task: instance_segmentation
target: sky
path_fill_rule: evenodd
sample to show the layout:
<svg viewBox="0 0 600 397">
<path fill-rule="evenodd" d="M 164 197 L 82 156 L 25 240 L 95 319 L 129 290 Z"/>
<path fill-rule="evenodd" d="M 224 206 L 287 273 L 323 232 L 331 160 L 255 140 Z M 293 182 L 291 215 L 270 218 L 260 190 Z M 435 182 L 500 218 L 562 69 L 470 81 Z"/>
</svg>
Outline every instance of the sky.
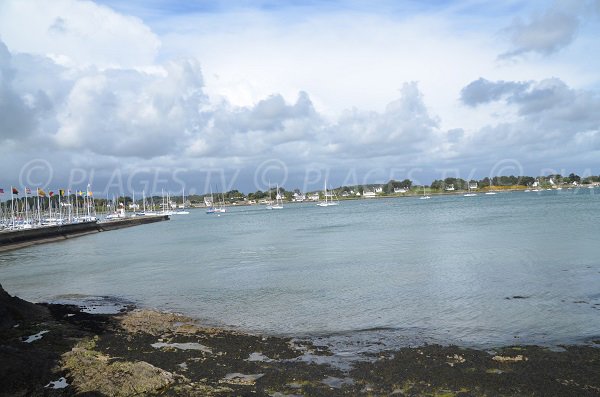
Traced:
<svg viewBox="0 0 600 397">
<path fill-rule="evenodd" d="M 449 0 L 422 1 L 382 0 L 275 1 L 225 0 L 46 1 L 2 0 L 0 10 L 0 187 L 79 188 L 88 184 L 100 194 L 170 191 L 196 193 L 235 188 L 246 193 L 277 184 L 306 191 L 316 189 L 327 180 L 330 186 L 377 183 L 408 178 L 419 184 L 446 177 L 477 178 L 501 175 L 600 174 L 600 28 L 600 0 L 517 1 Z"/>
</svg>

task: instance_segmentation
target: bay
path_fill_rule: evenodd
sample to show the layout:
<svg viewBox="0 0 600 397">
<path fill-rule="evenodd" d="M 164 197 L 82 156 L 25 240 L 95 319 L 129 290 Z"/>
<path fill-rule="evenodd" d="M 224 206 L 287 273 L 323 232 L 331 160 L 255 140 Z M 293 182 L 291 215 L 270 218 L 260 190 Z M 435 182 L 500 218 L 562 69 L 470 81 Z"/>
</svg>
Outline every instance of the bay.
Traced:
<svg viewBox="0 0 600 397">
<path fill-rule="evenodd" d="M 57 301 L 87 297 L 107 297 L 133 302 L 139 306 L 184 313 L 208 324 L 270 334 L 332 338 L 363 345 L 382 344 L 393 347 L 426 342 L 451 343 L 478 347 L 520 343 L 548 344 L 584 343 L 600 335 L 600 194 L 594 189 L 501 193 L 491 196 L 435 196 L 428 200 L 408 198 L 344 201 L 337 207 L 320 208 L 312 204 L 286 204 L 283 210 L 269 211 L 261 207 L 233 207 L 220 216 L 193 209 L 188 216 L 173 216 L 171 221 L 91 235 L 0 254 L 0 282 L 9 293 L 34 301 Z"/>
</svg>

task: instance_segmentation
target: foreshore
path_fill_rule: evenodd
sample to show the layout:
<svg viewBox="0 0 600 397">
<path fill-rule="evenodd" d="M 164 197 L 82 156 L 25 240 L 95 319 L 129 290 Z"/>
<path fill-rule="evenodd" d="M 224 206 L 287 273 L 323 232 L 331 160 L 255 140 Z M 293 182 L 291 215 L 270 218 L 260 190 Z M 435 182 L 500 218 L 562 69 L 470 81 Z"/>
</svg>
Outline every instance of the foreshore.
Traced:
<svg viewBox="0 0 600 397">
<path fill-rule="evenodd" d="M 328 365 L 332 352 L 307 340 L 257 335 L 203 326 L 193 319 L 174 314 L 131 308 L 115 315 L 87 314 L 77 306 L 30 303 L 9 295 L 0 287 L 0 396 L 120 396 L 143 395 L 182 396 L 392 396 L 600 396 L 600 349 L 593 346 L 564 346 L 559 352 L 536 346 L 507 346 L 488 351 L 450 346 L 426 345 L 367 355 L 345 367 Z"/>
</svg>

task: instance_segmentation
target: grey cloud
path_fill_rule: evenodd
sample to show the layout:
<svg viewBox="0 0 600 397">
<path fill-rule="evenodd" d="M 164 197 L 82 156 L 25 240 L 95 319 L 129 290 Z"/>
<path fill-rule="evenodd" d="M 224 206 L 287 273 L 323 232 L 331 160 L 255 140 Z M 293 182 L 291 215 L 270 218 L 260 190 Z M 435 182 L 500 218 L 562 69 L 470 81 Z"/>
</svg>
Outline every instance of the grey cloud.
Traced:
<svg viewBox="0 0 600 397">
<path fill-rule="evenodd" d="M 463 145 L 467 148 L 477 148 L 480 154 L 493 158 L 502 157 L 521 158 L 533 161 L 554 163 L 558 157 L 567 158 L 574 163 L 583 155 L 599 149 L 598 144 L 600 137 L 600 96 L 595 92 L 572 89 L 559 79 L 547 79 L 537 82 L 532 82 L 529 89 L 507 97 L 507 102 L 517 106 L 518 119 L 512 122 L 506 122 L 484 127 L 471 136 Z"/>
<path fill-rule="evenodd" d="M 403 84 L 400 99 L 393 101 L 388 105 L 383 113 L 352 111 L 342 116 L 337 124 L 331 127 L 329 141 L 335 148 L 334 152 L 343 157 L 362 158 L 376 156 L 394 156 L 414 154 L 418 151 L 425 150 L 438 135 L 438 120 L 429 114 L 421 93 L 416 82 Z"/>
<path fill-rule="evenodd" d="M 39 106 L 42 110 L 48 106 L 47 99 L 40 91 L 30 96 L 23 96 L 15 89 L 14 82 L 16 76 L 16 72 L 12 64 L 12 57 L 6 46 L 0 40 L 0 142 L 17 138 L 22 139 L 32 134 L 36 129 L 38 124 L 37 119 L 40 111 Z"/>
<path fill-rule="evenodd" d="M 447 131 L 447 138 L 449 143 L 455 143 L 460 142 L 462 138 L 463 138 L 465 133 L 464 129 L 460 128 L 455 128 L 457 129 L 452 129 Z"/>
<path fill-rule="evenodd" d="M 66 21 L 62 18 L 61 17 L 57 17 L 54 21 L 52 25 L 47 30 L 51 33 L 55 33 L 62 34 L 66 32 L 67 30 Z"/>
<path fill-rule="evenodd" d="M 130 157 L 149 158 L 169 154 L 177 151 L 179 147 L 185 146 L 189 137 L 205 123 L 201 109 L 208 101 L 202 91 L 202 79 L 199 65 L 195 61 L 183 60 L 165 65 L 166 76 L 152 76 L 132 70 L 113 70 L 92 73 L 82 76 L 76 80 L 59 114 L 60 126 L 55 135 L 56 144 L 61 147 L 75 149 L 87 149 L 99 154 Z"/>
<path fill-rule="evenodd" d="M 461 101 L 465 104 L 473 107 L 478 105 L 496 101 L 504 97 L 516 95 L 525 90 L 529 87 L 530 83 L 526 82 L 510 82 L 502 81 L 492 82 L 483 78 L 479 78 L 478 80 L 472 82 L 462 89 L 460 95 Z"/>
<path fill-rule="evenodd" d="M 571 43 L 575 38 L 581 22 L 581 16 L 578 14 L 583 11 L 579 4 L 563 6 L 556 2 L 553 7 L 540 14 L 533 16 L 527 23 L 518 18 L 504 31 L 510 38 L 512 49 L 500 55 L 500 58 L 512 58 L 523 54 L 532 53 L 536 53 L 544 55 L 548 55 L 558 51 Z"/>
<path fill-rule="evenodd" d="M 289 158 L 296 157 L 298 152 L 306 152 L 306 148 L 311 146 L 315 138 L 315 132 L 322 128 L 323 121 L 315 110 L 307 93 L 301 92 L 296 102 L 292 104 L 287 104 L 281 95 L 274 95 L 259 102 L 252 107 L 234 108 L 226 104 L 213 109 L 208 115 L 207 123 L 192 138 L 192 143 L 186 151 L 187 156 L 198 157 L 222 157 L 253 158 L 266 154 L 282 156 Z"/>
</svg>

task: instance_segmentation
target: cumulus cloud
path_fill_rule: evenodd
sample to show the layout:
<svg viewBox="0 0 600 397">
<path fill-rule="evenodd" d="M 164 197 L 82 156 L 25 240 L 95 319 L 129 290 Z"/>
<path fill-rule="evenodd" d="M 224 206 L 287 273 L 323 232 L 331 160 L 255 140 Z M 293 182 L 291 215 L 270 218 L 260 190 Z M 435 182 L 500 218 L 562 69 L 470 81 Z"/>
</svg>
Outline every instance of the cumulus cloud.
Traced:
<svg viewBox="0 0 600 397">
<path fill-rule="evenodd" d="M 176 62 L 170 62 L 163 66 L 163 75 L 150 75 L 133 70 L 110 70 L 88 73 L 76 79 L 63 107 L 57 116 L 61 125 L 54 136 L 57 145 L 62 148 L 79 149 L 88 149 L 100 154 L 118 156 L 147 158 L 171 153 L 180 145 L 184 145 L 189 136 L 199 129 L 203 123 L 201 110 L 207 100 L 202 92 L 202 78 L 199 64 L 193 60 L 184 60 Z"/>
<path fill-rule="evenodd" d="M 499 56 L 500 59 L 513 58 L 530 53 L 534 53 L 546 56 L 557 52 L 571 44 L 575 39 L 584 21 L 589 19 L 597 12 L 600 3 L 596 0 L 586 0 L 578 2 L 562 1 L 557 0 L 548 8 L 531 16 L 527 21 L 517 17 L 503 32 L 509 38 L 512 48 Z"/>
<path fill-rule="evenodd" d="M 430 114 L 416 82 L 410 82 L 403 85 L 400 98 L 388 104 L 383 113 L 373 112 L 363 112 L 356 110 L 349 111 L 342 115 L 339 121 L 329 129 L 332 148 L 332 152 L 339 156 L 355 158 L 366 158 L 374 156 L 384 156 L 408 154 L 427 149 L 430 145 L 438 130 L 438 120 Z"/>
<path fill-rule="evenodd" d="M 52 1 L 12 0 L 4 0 L 0 6 L 0 35 L 5 43 L 10 43 L 11 50 L 51 57 L 60 64 L 71 67 L 86 67 L 92 65 L 99 67 L 135 67 L 147 65 L 153 62 L 161 43 L 156 35 L 139 19 L 117 13 L 107 7 L 88 1 L 56 0 Z"/>
<path fill-rule="evenodd" d="M 46 95 L 41 91 L 26 93 L 19 92 L 15 85 L 16 72 L 12 61 L 12 57 L 5 44 L 0 41 L 0 141 L 13 140 L 17 138 L 22 139 L 34 133 L 38 125 L 38 118 L 43 111 L 49 107 L 49 101 Z"/>
<path fill-rule="evenodd" d="M 460 97 L 461 101 L 465 104 L 473 107 L 478 105 L 496 101 L 506 96 L 514 95 L 525 90 L 529 87 L 529 83 L 525 82 L 510 82 L 502 81 L 492 82 L 483 78 L 479 78 L 479 79 L 470 83 L 461 90 Z"/>
<path fill-rule="evenodd" d="M 283 150 L 289 152 L 294 143 L 298 146 L 311 141 L 315 138 L 317 131 L 322 128 L 323 121 L 314 108 L 308 94 L 301 92 L 294 104 L 287 104 L 281 95 L 273 95 L 249 107 L 235 107 L 225 102 L 212 108 L 206 123 L 192 139 L 192 143 L 186 151 L 186 155 L 194 157 L 245 157 L 252 158 L 256 156 L 268 154 L 274 155 Z M 288 156 L 297 154 L 284 152 L 279 154 Z"/>
<path fill-rule="evenodd" d="M 501 92 L 503 95 L 490 95 L 484 98 L 492 97 L 516 108 L 517 119 L 511 122 L 502 121 L 497 124 L 485 126 L 464 140 L 463 145 L 468 148 L 476 149 L 478 155 L 492 158 L 511 157 L 527 159 L 541 164 L 567 161 L 571 163 L 576 163 L 575 157 L 600 152 L 600 96 L 595 92 L 571 88 L 560 79 L 552 78 L 527 83 L 498 81 L 494 83 L 486 80 L 485 86 L 489 92 Z M 468 85 L 463 91 L 478 84 L 479 80 Z"/>
</svg>

